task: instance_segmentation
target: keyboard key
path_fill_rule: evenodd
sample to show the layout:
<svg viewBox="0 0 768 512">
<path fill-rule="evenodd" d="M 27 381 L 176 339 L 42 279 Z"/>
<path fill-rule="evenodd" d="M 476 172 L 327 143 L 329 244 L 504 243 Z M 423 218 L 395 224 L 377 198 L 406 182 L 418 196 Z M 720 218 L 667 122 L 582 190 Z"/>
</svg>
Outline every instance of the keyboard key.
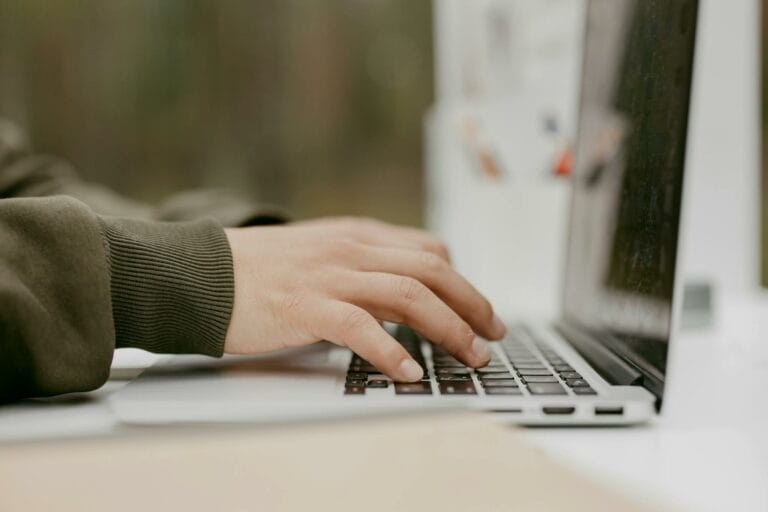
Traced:
<svg viewBox="0 0 768 512">
<path fill-rule="evenodd" d="M 516 348 L 504 347 L 504 351 L 508 356 L 513 357 L 534 357 L 534 353 L 526 348 Z"/>
<path fill-rule="evenodd" d="M 430 383 L 426 382 L 420 382 L 418 383 L 395 383 L 395 393 L 399 395 L 432 395 L 432 388 Z"/>
<path fill-rule="evenodd" d="M 381 379 L 375 379 L 377 380 L 372 380 L 367 383 L 367 387 L 370 388 L 387 388 L 389 384 L 389 381 Z"/>
<path fill-rule="evenodd" d="M 449 375 L 437 375 L 435 379 L 439 382 L 462 382 L 471 381 L 471 377 L 468 375 L 453 375 L 447 374 Z"/>
<path fill-rule="evenodd" d="M 509 369 L 505 368 L 479 368 L 474 371 L 479 375 L 498 374 L 508 374 L 510 373 Z"/>
<path fill-rule="evenodd" d="M 524 383 L 556 383 L 559 381 L 555 377 L 551 376 L 528 376 L 521 379 Z"/>
<path fill-rule="evenodd" d="M 568 379 L 567 378 L 566 383 L 569 387 L 590 387 L 588 383 L 583 379 Z"/>
<path fill-rule="evenodd" d="M 457 361 L 455 362 L 441 362 L 435 361 L 434 366 L 436 369 L 441 368 L 457 368 L 464 369 L 468 368 L 464 364 Z"/>
<path fill-rule="evenodd" d="M 459 368 L 442 368 L 435 370 L 436 375 L 460 375 L 469 376 L 470 374 L 467 369 Z"/>
<path fill-rule="evenodd" d="M 575 394 L 580 395 L 595 395 L 597 394 L 595 390 L 590 387 L 575 387 L 571 389 Z"/>
<path fill-rule="evenodd" d="M 509 379 L 511 380 L 491 380 L 482 382 L 483 387 L 487 388 L 496 387 L 518 387 L 516 381 Z"/>
<path fill-rule="evenodd" d="M 568 393 L 565 390 L 560 384 L 556 383 L 532 383 L 527 386 L 530 393 L 534 395 L 564 395 Z"/>
<path fill-rule="evenodd" d="M 519 370 L 526 369 L 546 369 L 546 368 L 543 364 L 539 363 L 522 363 L 520 364 L 513 364 L 514 368 Z"/>
<path fill-rule="evenodd" d="M 535 357 L 534 353 L 527 349 L 511 349 L 508 347 L 503 347 L 503 352 L 510 357 Z"/>
<path fill-rule="evenodd" d="M 347 395 L 360 395 L 365 394 L 365 386 L 357 385 L 346 385 L 345 388 L 344 394 Z"/>
<path fill-rule="evenodd" d="M 478 377 L 481 381 L 496 380 L 514 380 L 512 376 L 508 371 L 504 373 L 500 373 L 484 374 L 479 375 Z"/>
<path fill-rule="evenodd" d="M 351 379 L 347 378 L 345 385 L 358 386 L 365 386 L 366 384 L 366 380 L 356 379 Z"/>
<path fill-rule="evenodd" d="M 540 364 L 543 362 L 539 358 L 533 357 L 518 358 L 516 357 L 509 357 L 510 361 L 515 365 L 522 364 Z"/>
<path fill-rule="evenodd" d="M 346 377 L 347 381 L 354 380 L 367 380 L 367 373 L 357 372 L 349 372 Z"/>
<path fill-rule="evenodd" d="M 517 372 L 520 376 L 552 376 L 552 374 L 549 370 L 543 369 L 545 370 L 534 369 L 528 370 L 524 369 Z"/>
<path fill-rule="evenodd" d="M 505 369 L 506 371 L 507 367 L 506 364 L 500 362 L 498 363 L 490 363 L 481 368 L 483 369 Z"/>
<path fill-rule="evenodd" d="M 571 371 L 567 372 L 560 372 L 560 374 L 561 378 L 566 379 L 581 379 L 582 377 L 579 373 Z"/>
<path fill-rule="evenodd" d="M 470 380 L 465 382 L 447 382 L 439 384 L 441 393 L 447 395 L 473 395 L 477 393 L 474 385 Z"/>
<path fill-rule="evenodd" d="M 518 388 L 510 387 L 493 387 L 487 388 L 485 390 L 486 395 L 522 395 L 522 391 Z"/>
</svg>

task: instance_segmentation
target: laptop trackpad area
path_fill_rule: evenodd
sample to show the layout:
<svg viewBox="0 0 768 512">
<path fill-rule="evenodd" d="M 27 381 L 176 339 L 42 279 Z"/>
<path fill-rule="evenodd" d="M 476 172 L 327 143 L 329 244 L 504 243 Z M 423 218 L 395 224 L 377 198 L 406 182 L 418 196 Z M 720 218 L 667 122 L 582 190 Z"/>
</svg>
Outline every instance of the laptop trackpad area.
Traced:
<svg viewBox="0 0 768 512">
<path fill-rule="evenodd" d="M 158 362 L 116 394 L 112 402 L 140 401 L 146 404 L 163 402 L 168 406 L 176 406 L 186 403 L 219 402 L 237 403 L 252 402 L 255 398 L 260 402 L 268 401 L 272 398 L 285 401 L 295 394 L 305 400 L 309 396 L 332 396 L 340 378 L 344 378 L 350 355 L 347 350 L 326 343 L 252 356 L 225 356 L 219 359 L 202 356 L 171 356 Z"/>
</svg>

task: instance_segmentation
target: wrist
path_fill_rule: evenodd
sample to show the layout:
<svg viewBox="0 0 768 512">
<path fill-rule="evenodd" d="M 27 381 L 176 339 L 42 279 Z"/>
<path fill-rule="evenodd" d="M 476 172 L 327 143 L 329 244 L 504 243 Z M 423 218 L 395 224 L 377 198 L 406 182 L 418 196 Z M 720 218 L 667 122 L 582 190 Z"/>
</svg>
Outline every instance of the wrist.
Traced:
<svg viewBox="0 0 768 512">
<path fill-rule="evenodd" d="M 180 223 L 163 223 L 111 218 L 102 218 L 110 269 L 110 279 L 117 347 L 134 347 L 160 353 L 197 353 L 219 357 L 223 352 L 224 342 L 232 311 L 234 288 L 232 257 L 229 243 L 224 231 L 217 222 L 210 220 Z"/>
</svg>

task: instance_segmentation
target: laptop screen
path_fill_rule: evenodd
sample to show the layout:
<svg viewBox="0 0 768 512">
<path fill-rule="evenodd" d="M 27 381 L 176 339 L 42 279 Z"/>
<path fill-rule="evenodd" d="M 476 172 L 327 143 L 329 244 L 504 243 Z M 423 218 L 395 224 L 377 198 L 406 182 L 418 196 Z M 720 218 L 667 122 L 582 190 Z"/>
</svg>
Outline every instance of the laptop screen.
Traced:
<svg viewBox="0 0 768 512">
<path fill-rule="evenodd" d="M 588 7 L 578 139 L 574 175 L 574 189 L 564 303 L 564 320 L 589 331 L 592 336 L 644 375 L 644 385 L 661 398 L 670 335 L 689 106 L 698 2 L 694 0 L 591 0 Z"/>
</svg>

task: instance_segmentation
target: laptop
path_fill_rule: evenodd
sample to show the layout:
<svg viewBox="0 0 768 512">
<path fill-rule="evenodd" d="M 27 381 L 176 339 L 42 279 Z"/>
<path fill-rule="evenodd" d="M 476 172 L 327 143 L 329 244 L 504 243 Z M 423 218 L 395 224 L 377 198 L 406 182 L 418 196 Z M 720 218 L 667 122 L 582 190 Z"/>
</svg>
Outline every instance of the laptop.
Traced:
<svg viewBox="0 0 768 512">
<path fill-rule="evenodd" d="M 506 339 L 489 345 L 494 356 L 485 368 L 470 369 L 405 325 L 393 326 L 395 336 L 426 371 L 422 382 L 394 383 L 373 366 L 347 349 L 326 343 L 259 356 L 226 356 L 218 360 L 201 356 L 168 356 L 112 396 L 111 403 L 119 419 L 131 423 L 208 422 L 266 422 L 334 416 L 374 414 L 455 407 L 492 411 L 505 421 L 524 424 L 633 424 L 648 421 L 663 403 L 667 356 L 681 299 L 677 256 L 698 1 L 694 0 L 590 0 L 587 9 L 578 136 L 575 146 L 572 201 L 562 314 L 556 321 L 511 324 Z"/>
</svg>

